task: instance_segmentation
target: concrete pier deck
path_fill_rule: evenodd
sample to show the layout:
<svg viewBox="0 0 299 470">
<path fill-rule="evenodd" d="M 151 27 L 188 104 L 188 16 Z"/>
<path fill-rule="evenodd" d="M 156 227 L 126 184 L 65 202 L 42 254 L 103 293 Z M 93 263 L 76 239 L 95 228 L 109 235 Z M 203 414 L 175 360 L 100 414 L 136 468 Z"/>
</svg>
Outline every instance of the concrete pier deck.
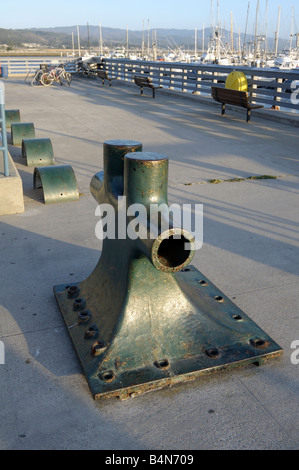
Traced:
<svg viewBox="0 0 299 470">
<path fill-rule="evenodd" d="M 230 110 L 221 118 L 219 106 L 209 106 L 194 100 L 178 98 L 158 89 L 154 100 L 149 89 L 141 97 L 139 88 L 114 81 L 111 87 L 103 86 L 100 80 L 75 78 L 70 86 L 30 87 L 21 79 L 6 79 L 6 109 L 20 109 L 22 122 L 34 122 L 37 137 L 51 139 L 57 164 L 71 164 L 75 172 L 80 192 L 79 201 L 48 205 L 43 204 L 41 192 L 33 189 L 33 169 L 25 166 L 20 147 L 8 146 L 23 183 L 25 213 L 0 216 L 0 338 L 5 348 L 5 364 L 0 364 L 0 450 L 32 449 L 167 450 L 242 449 L 293 450 L 299 447 L 299 350 L 299 287 L 299 148 L 298 127 L 266 119 L 253 111 L 250 123 L 246 123 L 245 114 Z M 94 401 L 91 394 L 52 291 L 54 285 L 84 280 L 93 270 L 100 256 L 101 245 L 95 234 L 97 204 L 90 193 L 89 186 L 92 176 L 103 168 L 103 142 L 112 139 L 129 139 L 143 142 L 143 151 L 163 153 L 170 158 L 169 203 L 202 203 L 204 210 L 204 242 L 191 263 L 203 273 L 285 350 L 282 358 L 273 360 L 260 367 L 253 366 L 224 372 L 122 401 L 114 399 Z M 261 179 L 265 175 L 277 178 Z"/>
</svg>

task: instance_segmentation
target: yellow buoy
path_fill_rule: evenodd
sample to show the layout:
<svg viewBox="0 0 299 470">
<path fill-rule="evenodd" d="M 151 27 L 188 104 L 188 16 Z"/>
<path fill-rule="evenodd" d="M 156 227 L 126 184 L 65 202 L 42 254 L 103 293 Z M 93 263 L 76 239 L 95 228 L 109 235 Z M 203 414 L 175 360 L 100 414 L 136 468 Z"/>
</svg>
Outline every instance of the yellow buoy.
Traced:
<svg viewBox="0 0 299 470">
<path fill-rule="evenodd" d="M 244 73 L 243 72 L 233 71 L 228 76 L 225 83 L 225 88 L 230 89 L 241 91 L 247 91 L 248 89 L 248 85 L 246 77 Z"/>
</svg>

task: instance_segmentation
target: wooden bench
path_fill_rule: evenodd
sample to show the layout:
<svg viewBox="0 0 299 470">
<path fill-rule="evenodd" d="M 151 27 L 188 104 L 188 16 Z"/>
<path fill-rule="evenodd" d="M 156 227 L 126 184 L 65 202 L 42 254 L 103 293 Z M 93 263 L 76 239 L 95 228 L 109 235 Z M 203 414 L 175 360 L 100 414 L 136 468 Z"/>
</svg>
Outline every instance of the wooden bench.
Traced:
<svg viewBox="0 0 299 470">
<path fill-rule="evenodd" d="M 134 75 L 134 81 L 136 85 L 140 87 L 141 91 L 141 94 L 143 94 L 143 88 L 146 87 L 151 88 L 153 93 L 153 98 L 155 98 L 155 90 L 163 87 L 161 86 L 155 86 L 152 81 L 152 78 L 148 76 L 140 75 Z"/>
<path fill-rule="evenodd" d="M 221 115 L 225 115 L 225 107 L 227 103 L 234 106 L 241 107 L 247 109 L 247 122 L 249 122 L 251 115 L 251 109 L 258 109 L 264 107 L 260 105 L 252 105 L 249 101 L 249 96 L 248 92 L 235 90 L 219 87 L 211 87 L 212 95 L 213 99 L 218 102 L 222 104 L 222 110 Z"/>
<path fill-rule="evenodd" d="M 97 73 L 98 77 L 103 80 L 102 81 L 103 85 L 105 84 L 105 80 L 108 80 L 109 82 L 109 86 L 111 86 L 111 80 L 113 80 L 113 78 L 108 76 L 108 72 L 104 70 L 98 70 Z"/>
</svg>

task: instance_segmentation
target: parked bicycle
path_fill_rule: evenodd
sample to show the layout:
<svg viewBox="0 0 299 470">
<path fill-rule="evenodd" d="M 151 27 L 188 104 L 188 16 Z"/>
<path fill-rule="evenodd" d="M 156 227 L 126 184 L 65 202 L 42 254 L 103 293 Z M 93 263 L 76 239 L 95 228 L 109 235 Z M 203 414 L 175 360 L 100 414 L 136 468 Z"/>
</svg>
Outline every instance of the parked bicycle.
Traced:
<svg viewBox="0 0 299 470">
<path fill-rule="evenodd" d="M 27 74 L 24 81 L 32 86 L 36 86 L 41 85 L 41 77 L 42 77 L 44 73 L 48 72 L 48 65 L 46 64 L 41 64 L 39 68 L 37 69 L 30 69 Z"/>
<path fill-rule="evenodd" d="M 66 85 L 70 86 L 71 80 L 72 82 L 72 77 L 70 73 L 66 71 L 63 65 L 59 65 L 48 72 L 43 73 L 43 74 L 40 79 L 41 83 L 45 86 L 49 86 L 53 84 L 53 82 L 57 82 L 61 85 Z"/>
</svg>

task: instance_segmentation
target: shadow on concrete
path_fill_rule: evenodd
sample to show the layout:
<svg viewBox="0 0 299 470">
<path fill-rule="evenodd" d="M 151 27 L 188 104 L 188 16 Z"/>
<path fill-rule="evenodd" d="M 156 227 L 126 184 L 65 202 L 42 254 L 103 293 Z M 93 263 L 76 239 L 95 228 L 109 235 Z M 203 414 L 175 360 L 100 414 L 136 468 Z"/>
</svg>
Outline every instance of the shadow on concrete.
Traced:
<svg viewBox="0 0 299 470">
<path fill-rule="evenodd" d="M 202 449 L 239 448 L 238 439 L 223 439 L 223 426 L 235 416 L 235 421 L 240 419 L 240 409 L 244 410 L 247 425 L 235 430 L 243 446 L 255 428 L 256 422 L 247 420 L 250 410 L 258 406 L 244 386 L 250 373 L 247 368 L 237 374 L 230 371 L 163 390 L 122 402 L 114 400 L 93 401 L 52 291 L 52 286 L 60 283 L 81 281 L 92 271 L 100 255 L 99 251 L 60 240 L 2 223 L 0 233 L 2 250 L 1 255 L 0 283 L 2 288 L 0 315 L 0 339 L 5 340 L 7 364 L 0 371 L 4 381 L 1 386 L 0 394 L 7 404 L 0 409 L 1 421 L 6 423 L 6 429 L 2 431 L 2 448 L 13 449 L 114 449 Z M 270 385 L 274 383 L 294 392 L 295 384 L 278 371 L 276 364 L 261 368 Z M 260 428 L 262 434 L 254 443 L 248 442 L 248 448 L 263 448 L 268 441 L 266 429 L 272 419 L 261 406 L 259 417 L 264 417 L 265 422 Z M 283 429 L 271 441 L 274 448 L 295 447 Z M 229 389 L 235 390 L 233 398 L 225 391 Z M 199 428 L 206 431 L 199 433 Z"/>
</svg>

